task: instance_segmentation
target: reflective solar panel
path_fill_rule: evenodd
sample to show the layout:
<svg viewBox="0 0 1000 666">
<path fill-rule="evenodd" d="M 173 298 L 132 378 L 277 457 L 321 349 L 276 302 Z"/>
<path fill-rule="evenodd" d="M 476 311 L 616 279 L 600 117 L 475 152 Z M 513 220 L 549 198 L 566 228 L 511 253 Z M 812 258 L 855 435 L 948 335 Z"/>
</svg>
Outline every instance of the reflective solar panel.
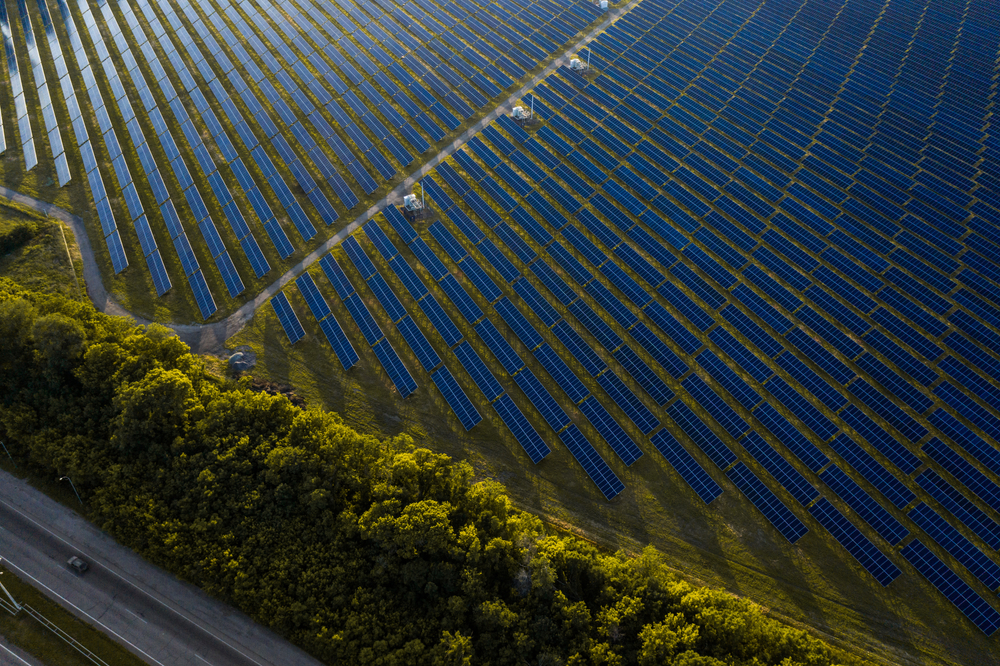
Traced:
<svg viewBox="0 0 1000 666">
<path fill-rule="evenodd" d="M 374 345 L 372 349 L 399 393 L 401 398 L 405 398 L 417 389 L 417 384 L 387 339 L 383 339 L 378 344 Z"/>
<path fill-rule="evenodd" d="M 831 465 L 819 475 L 821 480 L 891 545 L 897 545 L 910 531 L 903 526 L 880 504 L 857 483 L 836 465 Z"/>
<path fill-rule="evenodd" d="M 297 316 L 291 306 L 284 292 L 280 292 L 270 299 L 270 302 L 280 323 L 288 338 L 290 344 L 294 344 L 306 334 Z"/>
<path fill-rule="evenodd" d="M 447 367 L 441 367 L 431 375 L 432 379 L 465 429 L 467 431 L 480 422 L 482 417 L 473 405 L 452 375 Z"/>
<path fill-rule="evenodd" d="M 988 588 L 995 591 L 1000 586 L 1000 565 L 998 565 L 936 512 L 924 503 L 920 503 L 909 512 L 908 516 L 936 542 L 962 564 Z"/>
<path fill-rule="evenodd" d="M 739 462 L 726 473 L 727 477 L 733 482 L 790 543 L 794 543 L 808 531 L 806 527 L 743 462 Z"/>
<path fill-rule="evenodd" d="M 1000 613 L 979 595 L 919 540 L 915 539 L 899 552 L 951 602 L 979 628 L 990 637 L 1000 625 Z"/>
<path fill-rule="evenodd" d="M 513 377 L 515 381 L 552 429 L 557 432 L 570 423 L 570 419 L 529 368 L 524 368 Z"/>
<path fill-rule="evenodd" d="M 721 488 L 687 450 L 666 430 L 662 429 L 653 436 L 650 441 L 684 480 L 706 504 L 710 503 L 723 492 Z"/>
<path fill-rule="evenodd" d="M 509 395 L 505 394 L 493 403 L 494 408 L 505 424 L 528 455 L 533 463 L 537 463 L 549 454 L 550 450 L 534 428 L 518 408 Z"/>
<path fill-rule="evenodd" d="M 819 521 L 850 554 L 884 587 L 893 581 L 902 571 L 838 510 L 825 498 L 821 497 L 809 510 L 810 514 Z"/>
<path fill-rule="evenodd" d="M 575 425 L 560 434 L 560 439 L 573 455 L 608 500 L 612 499 L 624 490 L 624 485 Z"/>
<path fill-rule="evenodd" d="M 430 372 L 441 363 L 440 357 L 410 316 L 407 315 L 397 322 L 397 329 L 410 347 L 425 370 Z"/>
</svg>

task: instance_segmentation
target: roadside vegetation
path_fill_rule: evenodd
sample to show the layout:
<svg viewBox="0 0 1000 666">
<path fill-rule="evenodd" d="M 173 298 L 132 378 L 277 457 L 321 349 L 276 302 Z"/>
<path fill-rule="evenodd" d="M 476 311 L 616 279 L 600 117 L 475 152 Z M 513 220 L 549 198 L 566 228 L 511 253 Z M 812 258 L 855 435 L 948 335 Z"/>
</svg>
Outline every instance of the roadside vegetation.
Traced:
<svg viewBox="0 0 1000 666">
<path fill-rule="evenodd" d="M 662 555 L 650 548 L 637 555 L 604 553 L 577 538 L 549 533 L 537 517 L 515 509 L 499 482 L 473 482 L 472 468 L 405 436 L 383 439 L 354 432 L 336 414 L 293 406 L 286 397 L 251 391 L 248 380 L 220 382 L 180 340 L 160 326 L 139 327 L 62 296 L 28 291 L 5 278 L 0 281 L 0 370 L 8 381 L 0 400 L 0 434 L 14 456 L 39 474 L 71 474 L 100 526 L 145 556 L 272 627 L 327 663 L 376 664 L 659 664 L 696 665 L 860 663 L 805 632 L 777 622 L 751 601 L 678 580 Z"/>
</svg>

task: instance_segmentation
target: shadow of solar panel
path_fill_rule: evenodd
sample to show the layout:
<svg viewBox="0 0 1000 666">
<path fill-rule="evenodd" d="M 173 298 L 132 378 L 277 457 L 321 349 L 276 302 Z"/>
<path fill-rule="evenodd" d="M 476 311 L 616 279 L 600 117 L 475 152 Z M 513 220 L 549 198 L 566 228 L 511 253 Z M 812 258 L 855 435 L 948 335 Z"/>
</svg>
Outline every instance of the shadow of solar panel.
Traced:
<svg viewBox="0 0 1000 666">
<path fill-rule="evenodd" d="M 963 535 L 926 504 L 920 503 L 909 512 L 909 517 L 929 536 L 963 565 L 988 588 L 995 591 L 1000 585 L 1000 567 Z"/>
<path fill-rule="evenodd" d="M 809 510 L 810 514 L 819 521 L 850 554 L 884 587 L 893 581 L 902 572 L 895 564 L 865 536 L 825 498 L 821 498 Z"/>
<path fill-rule="evenodd" d="M 431 375 L 432 379 L 465 429 L 467 431 L 480 422 L 482 417 L 454 378 L 447 367 L 442 367 Z"/>
<path fill-rule="evenodd" d="M 408 371 L 387 339 L 383 339 L 378 344 L 373 345 L 372 349 L 399 393 L 401 398 L 405 398 L 418 388 L 416 382 Z"/>
<path fill-rule="evenodd" d="M 650 441 L 682 478 L 707 505 L 724 492 L 723 490 L 694 458 L 669 432 L 664 429 L 656 433 Z"/>
<path fill-rule="evenodd" d="M 915 539 L 900 551 L 907 560 L 952 603 L 988 636 L 992 635 L 1000 625 L 1000 613 L 979 595 L 919 540 Z"/>
<path fill-rule="evenodd" d="M 744 463 L 739 462 L 725 474 L 737 487 L 790 543 L 794 543 L 809 530 Z"/>
<path fill-rule="evenodd" d="M 624 490 L 624 485 L 575 425 L 571 425 L 567 430 L 560 434 L 560 439 L 609 501 Z"/>
<path fill-rule="evenodd" d="M 880 504 L 873 498 L 842 470 L 835 463 L 822 472 L 819 476 L 836 494 L 891 545 L 896 545 L 909 534 L 909 530 L 904 527 Z"/>
</svg>

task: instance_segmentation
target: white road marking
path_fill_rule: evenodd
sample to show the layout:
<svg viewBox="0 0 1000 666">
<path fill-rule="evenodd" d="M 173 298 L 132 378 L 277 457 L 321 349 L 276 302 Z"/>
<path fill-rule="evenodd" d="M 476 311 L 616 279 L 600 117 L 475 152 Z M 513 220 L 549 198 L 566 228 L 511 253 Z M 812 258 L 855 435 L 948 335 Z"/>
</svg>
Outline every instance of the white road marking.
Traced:
<svg viewBox="0 0 1000 666">
<path fill-rule="evenodd" d="M 146 624 L 148 624 L 148 622 L 140 616 L 134 612 L 127 608 L 123 607 L 125 611 L 131 614 L 135 617 L 141 621 Z"/>
</svg>

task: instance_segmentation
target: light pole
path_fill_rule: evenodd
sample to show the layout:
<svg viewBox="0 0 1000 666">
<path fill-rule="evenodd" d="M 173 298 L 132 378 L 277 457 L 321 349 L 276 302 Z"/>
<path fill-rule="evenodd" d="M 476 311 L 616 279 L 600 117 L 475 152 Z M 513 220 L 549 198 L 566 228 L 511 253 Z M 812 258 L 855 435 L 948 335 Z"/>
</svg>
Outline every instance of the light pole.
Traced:
<svg viewBox="0 0 1000 666">
<path fill-rule="evenodd" d="M 84 504 L 71 478 L 67 476 L 63 476 L 58 479 L 59 482 L 65 480 L 69 482 L 82 507 Z"/>
<path fill-rule="evenodd" d="M 0 448 L 1 446 L 8 457 L 11 461 L 15 468 L 17 468 L 17 465 L 9 451 L 3 442 L 0 442 Z"/>
</svg>

